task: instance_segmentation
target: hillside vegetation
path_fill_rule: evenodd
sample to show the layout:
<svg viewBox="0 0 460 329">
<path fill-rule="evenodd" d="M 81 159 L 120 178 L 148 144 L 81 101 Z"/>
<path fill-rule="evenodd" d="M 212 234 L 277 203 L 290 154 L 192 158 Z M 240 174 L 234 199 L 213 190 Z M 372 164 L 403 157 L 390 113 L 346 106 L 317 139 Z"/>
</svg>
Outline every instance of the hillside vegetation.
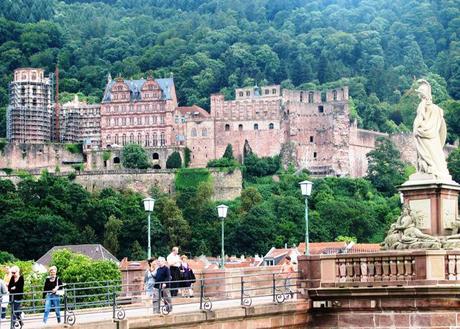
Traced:
<svg viewBox="0 0 460 329">
<path fill-rule="evenodd" d="M 107 75 L 139 78 L 151 74 L 155 77 L 174 76 L 181 105 L 199 104 L 208 110 L 210 93 L 220 91 L 232 98 L 232 88 L 256 84 L 281 83 L 284 87 L 323 88 L 346 83 L 351 87 L 355 115 L 361 127 L 390 132 L 407 130 L 414 116 L 416 101 L 410 91 L 413 79 L 425 76 L 432 81 L 436 102 L 443 102 L 449 126 L 449 138 L 452 142 L 460 132 L 458 103 L 451 101 L 460 97 L 460 0 L 427 1 L 403 0 L 388 1 L 384 0 L 257 0 L 253 1 L 237 0 L 107 0 L 103 1 L 77 0 L 7 0 L 0 3 L 0 78 L 0 107 L 7 104 L 7 85 L 15 68 L 22 66 L 43 67 L 52 72 L 57 62 L 61 73 L 61 93 L 63 100 L 69 99 L 69 93 L 81 92 L 94 102 L 100 101 Z M 0 113 L 0 135 L 4 135 L 4 107 Z"/>
</svg>

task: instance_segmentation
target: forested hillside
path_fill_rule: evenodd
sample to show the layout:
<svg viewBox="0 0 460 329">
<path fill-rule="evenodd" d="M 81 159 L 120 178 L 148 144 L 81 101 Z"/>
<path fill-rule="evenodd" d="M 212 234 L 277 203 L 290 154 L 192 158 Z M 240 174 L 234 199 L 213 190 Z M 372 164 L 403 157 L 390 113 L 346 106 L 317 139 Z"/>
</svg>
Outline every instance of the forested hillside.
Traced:
<svg viewBox="0 0 460 329">
<path fill-rule="evenodd" d="M 349 84 L 360 126 L 390 132 L 409 129 L 414 115 L 415 98 L 409 91 L 414 78 L 427 77 L 432 81 L 436 102 L 443 103 L 450 131 L 449 140 L 453 141 L 460 133 L 460 105 L 450 99 L 460 99 L 460 0 L 423 1 L 388 0 L 253 0 L 106 0 L 102 1 L 80 0 L 2 0 L 0 4 L 0 82 L 0 114 L 0 135 L 4 135 L 4 107 L 7 102 L 7 84 L 12 78 L 12 71 L 19 66 L 39 66 L 51 71 L 58 62 L 61 74 L 61 91 L 64 98 L 70 93 L 81 92 L 94 101 L 100 100 L 107 75 L 137 78 L 151 74 L 156 77 L 174 76 L 181 104 L 197 104 L 208 109 L 209 93 L 221 91 L 231 98 L 234 87 L 256 84 L 279 83 L 286 87 L 323 87 L 345 83 Z"/>
</svg>

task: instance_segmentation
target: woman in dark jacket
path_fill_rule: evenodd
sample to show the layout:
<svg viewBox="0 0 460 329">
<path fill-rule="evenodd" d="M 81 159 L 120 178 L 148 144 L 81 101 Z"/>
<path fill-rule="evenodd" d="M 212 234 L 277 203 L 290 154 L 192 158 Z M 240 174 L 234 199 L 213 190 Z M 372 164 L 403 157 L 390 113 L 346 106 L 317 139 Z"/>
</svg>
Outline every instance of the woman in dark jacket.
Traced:
<svg viewBox="0 0 460 329">
<path fill-rule="evenodd" d="M 18 319 L 21 326 L 23 325 L 21 317 L 21 303 L 23 298 L 24 288 L 24 278 L 20 275 L 20 271 L 17 266 L 13 266 L 11 269 L 12 276 L 8 285 L 8 289 L 10 294 L 10 301 L 12 302 L 13 310 L 13 321 L 16 321 Z"/>
<path fill-rule="evenodd" d="M 188 259 L 186 255 L 182 255 L 181 258 L 181 265 L 179 269 L 180 269 L 181 277 L 181 283 L 182 293 L 183 297 L 193 297 L 193 291 L 192 284 L 195 283 L 196 279 L 193 271 L 189 265 L 187 261 Z"/>
</svg>

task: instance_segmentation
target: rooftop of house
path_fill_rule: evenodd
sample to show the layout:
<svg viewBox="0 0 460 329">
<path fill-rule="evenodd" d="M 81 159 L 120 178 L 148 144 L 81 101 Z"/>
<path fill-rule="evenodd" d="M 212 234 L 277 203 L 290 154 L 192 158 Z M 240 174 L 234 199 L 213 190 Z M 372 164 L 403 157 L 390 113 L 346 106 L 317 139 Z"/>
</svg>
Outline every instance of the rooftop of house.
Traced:
<svg viewBox="0 0 460 329">
<path fill-rule="evenodd" d="M 128 80 L 124 79 L 123 82 L 127 84 L 129 88 L 130 92 L 131 101 L 137 100 L 141 100 L 141 91 L 142 87 L 147 80 L 146 79 L 132 80 Z M 164 78 L 160 79 L 154 79 L 159 85 L 162 91 L 162 100 L 171 100 L 172 98 L 171 89 L 173 88 L 174 82 L 173 78 Z M 111 93 L 112 86 L 118 81 L 109 79 L 107 83 L 102 101 L 103 102 L 110 102 L 112 94 Z"/>
<path fill-rule="evenodd" d="M 38 259 L 36 263 L 46 266 L 50 265 L 52 255 L 55 251 L 65 249 L 72 251 L 72 252 L 82 254 L 89 257 L 94 260 L 110 260 L 119 263 L 118 259 L 109 252 L 106 248 L 99 244 L 83 244 L 79 245 L 74 245 L 56 246 L 51 249 L 46 253 L 39 259 Z"/>
<path fill-rule="evenodd" d="M 210 116 L 210 115 L 207 111 L 200 107 L 196 105 L 192 105 L 194 106 L 190 106 L 178 107 L 177 109 L 180 113 L 182 116 L 194 118 L 206 118 Z"/>
</svg>

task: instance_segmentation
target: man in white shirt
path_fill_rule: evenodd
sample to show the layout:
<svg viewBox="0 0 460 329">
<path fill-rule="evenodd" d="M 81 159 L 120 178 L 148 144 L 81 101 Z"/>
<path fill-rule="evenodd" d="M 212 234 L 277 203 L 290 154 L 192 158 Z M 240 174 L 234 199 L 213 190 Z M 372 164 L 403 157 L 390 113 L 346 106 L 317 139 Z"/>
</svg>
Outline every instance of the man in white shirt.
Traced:
<svg viewBox="0 0 460 329">
<path fill-rule="evenodd" d="M 180 285 L 181 276 L 180 271 L 181 259 L 179 253 L 179 248 L 177 247 L 173 247 L 171 252 L 167 257 L 167 262 L 170 268 L 171 276 L 172 276 L 171 289 L 171 296 L 177 296 Z"/>
</svg>

